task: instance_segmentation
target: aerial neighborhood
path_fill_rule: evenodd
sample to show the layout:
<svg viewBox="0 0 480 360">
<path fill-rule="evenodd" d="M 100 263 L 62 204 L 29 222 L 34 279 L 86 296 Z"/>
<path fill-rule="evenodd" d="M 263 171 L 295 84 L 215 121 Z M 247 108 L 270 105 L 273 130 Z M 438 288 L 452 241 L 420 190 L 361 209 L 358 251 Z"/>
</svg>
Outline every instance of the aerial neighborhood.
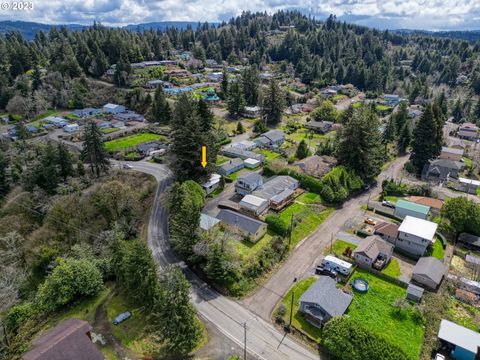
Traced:
<svg viewBox="0 0 480 360">
<path fill-rule="evenodd" d="M 461 31 L 452 35 L 378 30 L 341 21 L 334 14 L 323 20 L 294 11 L 280 10 L 274 13 L 243 13 L 223 23 L 202 23 L 111 27 L 96 22 L 80 29 L 65 26 L 27 32 L 0 32 L 0 67 L 6 71 L 0 77 L 0 358 L 36 360 L 65 359 L 291 359 L 474 360 L 480 358 L 480 45 Z"/>
</svg>

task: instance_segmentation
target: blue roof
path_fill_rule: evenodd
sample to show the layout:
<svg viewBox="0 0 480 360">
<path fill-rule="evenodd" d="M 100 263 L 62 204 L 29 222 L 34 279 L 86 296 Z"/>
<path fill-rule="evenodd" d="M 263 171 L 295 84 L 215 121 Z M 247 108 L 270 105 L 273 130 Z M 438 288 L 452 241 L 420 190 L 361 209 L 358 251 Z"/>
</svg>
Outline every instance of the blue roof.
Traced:
<svg viewBox="0 0 480 360">
<path fill-rule="evenodd" d="M 421 214 L 428 215 L 429 211 L 430 211 L 430 207 L 424 205 L 418 204 L 408 201 L 401 199 L 399 199 L 395 205 L 396 209 L 403 209 L 416 212 Z"/>
</svg>

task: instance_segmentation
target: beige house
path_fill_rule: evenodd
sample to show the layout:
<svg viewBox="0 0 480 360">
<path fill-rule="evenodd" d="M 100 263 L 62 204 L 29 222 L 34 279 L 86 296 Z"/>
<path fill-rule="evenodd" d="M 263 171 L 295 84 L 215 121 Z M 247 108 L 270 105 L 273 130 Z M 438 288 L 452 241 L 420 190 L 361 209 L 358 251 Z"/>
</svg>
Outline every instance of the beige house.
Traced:
<svg viewBox="0 0 480 360">
<path fill-rule="evenodd" d="M 444 159 L 456 161 L 460 161 L 462 159 L 464 151 L 463 149 L 459 149 L 450 147 L 442 147 L 441 153 L 439 157 L 440 159 Z"/>
</svg>

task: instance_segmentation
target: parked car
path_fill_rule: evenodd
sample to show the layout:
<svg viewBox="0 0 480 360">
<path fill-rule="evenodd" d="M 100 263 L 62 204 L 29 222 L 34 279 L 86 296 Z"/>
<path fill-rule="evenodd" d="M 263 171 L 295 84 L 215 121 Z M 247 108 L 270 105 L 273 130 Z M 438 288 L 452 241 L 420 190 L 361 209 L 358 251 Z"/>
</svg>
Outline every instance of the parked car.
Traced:
<svg viewBox="0 0 480 360">
<path fill-rule="evenodd" d="M 437 353 L 435 357 L 435 360 L 445 360 L 446 358 L 444 355 Z"/>
<path fill-rule="evenodd" d="M 377 222 L 370 218 L 367 218 L 364 222 L 369 225 L 376 225 Z"/>
<path fill-rule="evenodd" d="M 382 202 L 382 206 L 388 207 L 391 208 L 395 208 L 395 204 L 390 201 L 384 200 Z"/>
<path fill-rule="evenodd" d="M 317 267 L 316 265 L 315 273 L 318 275 L 325 275 L 329 276 L 333 278 L 336 278 L 338 274 L 337 271 L 334 270 L 329 268 L 322 265 L 318 265 Z"/>
<path fill-rule="evenodd" d="M 113 324 L 116 325 L 117 325 L 123 322 L 131 317 L 131 312 L 127 311 L 120 314 L 113 320 Z"/>
<path fill-rule="evenodd" d="M 128 164 L 124 164 L 123 167 L 123 169 L 133 169 L 132 165 Z"/>
</svg>

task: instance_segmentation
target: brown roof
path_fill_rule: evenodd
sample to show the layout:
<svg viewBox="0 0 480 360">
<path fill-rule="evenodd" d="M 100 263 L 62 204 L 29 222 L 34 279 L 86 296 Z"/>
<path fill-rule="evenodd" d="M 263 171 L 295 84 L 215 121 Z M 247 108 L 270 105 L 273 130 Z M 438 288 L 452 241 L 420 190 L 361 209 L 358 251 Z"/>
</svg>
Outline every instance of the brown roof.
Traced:
<svg viewBox="0 0 480 360">
<path fill-rule="evenodd" d="M 379 222 L 374 226 L 374 230 L 376 234 L 382 235 L 386 235 L 391 237 L 396 238 L 398 234 L 398 230 L 399 226 L 395 224 L 386 222 Z"/>
<path fill-rule="evenodd" d="M 443 206 L 443 201 L 441 200 L 428 197 L 416 196 L 411 196 L 407 198 L 407 200 L 415 203 L 431 207 L 431 208 L 440 210 Z"/>
<path fill-rule="evenodd" d="M 373 260 L 375 260 L 378 256 L 380 252 L 386 255 L 390 254 L 393 247 L 393 245 L 385 241 L 377 235 L 372 235 L 374 236 L 369 236 L 362 240 L 355 250 L 354 249 L 354 254 L 359 253 Z"/>
<path fill-rule="evenodd" d="M 77 319 L 71 318 L 64 321 L 47 331 L 33 342 L 31 350 L 22 357 L 26 360 L 104 360 L 104 357 L 89 337 L 89 333 L 92 328 L 87 322 Z"/>
<path fill-rule="evenodd" d="M 299 168 L 303 172 L 308 175 L 316 177 L 321 177 L 330 171 L 337 163 L 335 158 L 330 156 L 323 156 L 313 155 L 301 160 L 295 162 L 293 165 Z"/>
</svg>

